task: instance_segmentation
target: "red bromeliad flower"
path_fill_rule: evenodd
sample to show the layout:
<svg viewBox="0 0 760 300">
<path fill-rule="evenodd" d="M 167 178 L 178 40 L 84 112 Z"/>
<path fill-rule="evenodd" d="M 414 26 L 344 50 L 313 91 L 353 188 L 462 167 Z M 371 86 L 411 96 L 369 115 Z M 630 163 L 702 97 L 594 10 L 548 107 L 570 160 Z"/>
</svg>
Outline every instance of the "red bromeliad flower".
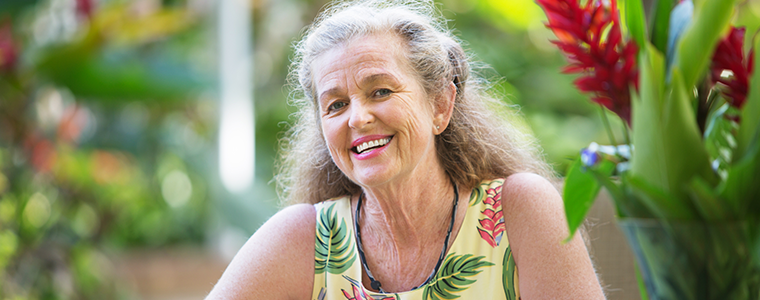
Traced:
<svg viewBox="0 0 760 300">
<path fill-rule="evenodd" d="M 637 46 L 632 40 L 623 42 L 616 0 L 588 0 L 583 7 L 578 0 L 536 0 L 546 13 L 548 20 L 546 26 L 552 30 L 560 40 L 554 42 L 571 63 L 563 69 L 563 73 L 578 73 L 585 74 L 573 82 L 583 92 L 593 93 L 592 101 L 602 105 L 615 113 L 630 125 L 630 116 L 631 110 L 629 89 L 632 83 L 638 90 L 638 72 L 636 65 Z"/>
<path fill-rule="evenodd" d="M 13 37 L 11 24 L 9 21 L 5 21 L 0 27 L 0 71 L 7 71 L 12 70 L 16 63 L 18 54 L 17 46 L 14 41 Z"/>
<path fill-rule="evenodd" d="M 749 84 L 749 78 L 753 71 L 753 66 L 754 54 L 752 50 L 746 60 L 743 49 L 744 39 L 746 28 L 741 28 L 731 27 L 729 34 L 719 44 L 714 53 L 710 70 L 711 84 L 719 82 L 727 87 L 722 91 L 731 106 L 741 109 L 746 100 Z M 721 76 L 724 71 L 730 71 L 731 75 L 727 76 Z"/>
</svg>

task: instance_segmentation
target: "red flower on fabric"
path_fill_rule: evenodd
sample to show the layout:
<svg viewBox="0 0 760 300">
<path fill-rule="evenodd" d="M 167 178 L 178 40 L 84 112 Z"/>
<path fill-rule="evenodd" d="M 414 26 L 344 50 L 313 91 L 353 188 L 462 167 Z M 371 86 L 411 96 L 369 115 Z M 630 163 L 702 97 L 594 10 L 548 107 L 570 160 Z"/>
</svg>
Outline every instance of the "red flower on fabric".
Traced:
<svg viewBox="0 0 760 300">
<path fill-rule="evenodd" d="M 482 214 L 477 229 L 481 237 L 494 248 L 498 246 L 503 236 L 504 231 L 506 230 L 501 203 L 501 186 L 494 188 L 490 188 L 486 190 L 486 199 L 482 201 L 486 204 L 486 208 L 481 212 Z"/>
<path fill-rule="evenodd" d="M 346 290 L 342 289 L 341 290 L 346 298 L 346 299 L 351 300 L 361 300 L 359 299 L 365 300 L 370 298 L 367 295 L 363 290 L 352 284 L 353 294 L 353 295 L 349 294 Z"/>
<path fill-rule="evenodd" d="M 638 71 L 636 67 L 636 56 L 638 49 L 634 41 L 623 42 L 616 0 L 588 0 L 583 7 L 578 0 L 536 0 L 546 13 L 548 20 L 546 26 L 552 30 L 560 40 L 552 42 L 563 52 L 570 64 L 563 69 L 563 73 L 577 73 L 584 74 L 573 82 L 581 92 L 593 93 L 592 101 L 602 105 L 617 114 L 630 125 L 631 106 L 630 101 L 630 84 L 638 90 Z"/>
<path fill-rule="evenodd" d="M 0 71 L 9 71 L 13 69 L 17 61 L 18 53 L 17 46 L 13 39 L 11 23 L 9 21 L 5 21 L 0 27 Z"/>
<path fill-rule="evenodd" d="M 753 71 L 754 52 L 750 51 L 749 57 L 745 57 L 743 49 L 744 44 L 745 28 L 737 28 L 732 26 L 729 33 L 718 45 L 714 53 L 710 70 L 710 76 L 712 84 L 720 83 L 726 86 L 722 91 L 728 103 L 732 106 L 741 109 L 746 100 L 749 84 L 749 78 Z M 729 71 L 729 76 L 722 76 L 724 71 Z"/>
<path fill-rule="evenodd" d="M 372 300 L 376 299 L 381 300 L 392 300 L 396 299 L 393 297 L 375 298 L 371 297 L 362 289 L 358 287 L 354 284 L 352 282 L 352 289 L 353 295 L 349 294 L 349 292 L 343 289 L 340 289 L 343 293 L 347 300 Z"/>
</svg>

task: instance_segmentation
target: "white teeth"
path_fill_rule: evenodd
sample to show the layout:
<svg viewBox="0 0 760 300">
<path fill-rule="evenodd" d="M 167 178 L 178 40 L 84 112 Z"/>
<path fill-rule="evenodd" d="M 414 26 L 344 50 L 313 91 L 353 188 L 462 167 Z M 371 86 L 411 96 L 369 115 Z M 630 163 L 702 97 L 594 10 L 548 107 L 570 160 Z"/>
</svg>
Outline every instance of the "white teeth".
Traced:
<svg viewBox="0 0 760 300">
<path fill-rule="evenodd" d="M 391 138 L 389 137 L 377 140 L 362 143 L 362 144 L 356 147 L 356 151 L 357 153 L 361 153 L 365 151 L 366 149 L 384 145 L 390 142 Z"/>
</svg>

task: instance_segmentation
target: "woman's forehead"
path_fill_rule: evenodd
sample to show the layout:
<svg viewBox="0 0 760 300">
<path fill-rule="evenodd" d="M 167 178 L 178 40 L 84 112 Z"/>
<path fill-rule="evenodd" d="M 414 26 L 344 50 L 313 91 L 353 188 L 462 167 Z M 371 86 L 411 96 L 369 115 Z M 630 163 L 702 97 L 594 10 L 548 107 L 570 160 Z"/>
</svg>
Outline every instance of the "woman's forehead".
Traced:
<svg viewBox="0 0 760 300">
<path fill-rule="evenodd" d="M 353 80 L 364 81 L 363 77 L 371 77 L 378 78 L 378 74 L 385 73 L 392 76 L 399 77 L 410 76 L 411 70 L 403 48 L 398 37 L 390 35 L 371 35 L 353 39 L 347 43 L 343 43 L 319 55 L 312 63 L 312 73 L 317 84 L 345 77 L 353 77 Z M 320 89 L 325 87 L 316 87 Z"/>
</svg>

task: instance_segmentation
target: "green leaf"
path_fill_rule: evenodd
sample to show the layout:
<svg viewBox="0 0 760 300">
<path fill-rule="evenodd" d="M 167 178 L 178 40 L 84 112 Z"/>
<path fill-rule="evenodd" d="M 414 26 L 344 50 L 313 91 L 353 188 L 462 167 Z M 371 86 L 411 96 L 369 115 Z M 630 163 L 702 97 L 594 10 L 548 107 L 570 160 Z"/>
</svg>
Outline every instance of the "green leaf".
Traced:
<svg viewBox="0 0 760 300">
<path fill-rule="evenodd" d="M 633 216 L 637 216 L 639 218 L 651 218 L 653 215 L 646 206 L 643 205 L 630 191 L 630 186 L 627 180 L 626 173 L 622 174 L 619 183 L 613 182 L 609 176 L 603 176 L 595 172 L 594 175 L 599 183 L 605 188 L 612 198 L 615 205 L 616 212 L 618 218 L 625 218 Z"/>
<path fill-rule="evenodd" d="M 517 277 L 517 273 L 516 264 L 513 257 L 511 247 L 508 247 L 505 252 L 503 260 L 503 264 L 502 281 L 503 287 L 505 294 L 506 300 L 518 300 L 516 293 L 516 287 L 518 283 L 514 282 Z"/>
<path fill-rule="evenodd" d="M 565 242 L 570 241 L 573 237 L 578 228 L 583 222 L 588 211 L 593 204 L 601 187 L 590 167 L 585 169 L 579 157 L 573 163 L 567 173 L 563 194 L 566 218 L 568 223 L 569 235 Z M 598 169 L 602 176 L 610 176 L 615 167 L 614 163 L 607 161 L 602 161 L 599 166 Z"/>
<path fill-rule="evenodd" d="M 472 192 L 469 200 L 469 204 L 470 206 L 474 206 L 480 203 L 483 199 L 486 193 L 485 189 L 487 188 L 488 184 L 484 183 L 482 183 L 475 188 L 474 188 Z"/>
<path fill-rule="evenodd" d="M 451 253 L 446 257 L 445 261 L 436 275 L 432 282 L 425 286 L 423 293 L 423 299 L 455 299 L 461 297 L 455 293 L 468 289 L 466 288 L 476 281 L 471 278 L 480 273 L 482 268 L 493 266 L 493 263 L 483 260 L 486 256 L 473 256 L 472 254 L 458 255 Z"/>
<path fill-rule="evenodd" d="M 666 53 L 667 49 L 668 30 L 671 11 L 675 5 L 676 1 L 674 0 L 660 0 L 656 2 L 655 9 L 653 13 L 654 17 L 652 24 L 651 41 L 659 52 Z M 645 44 L 641 44 L 642 48 Z"/>
<path fill-rule="evenodd" d="M 636 42 L 636 44 L 640 46 L 646 44 L 647 31 L 646 24 L 646 18 L 643 7 L 642 1 L 636 0 L 625 0 L 625 15 L 626 25 L 631 35 Z"/>
<path fill-rule="evenodd" d="M 683 76 L 684 86 L 688 87 L 689 91 L 703 76 L 708 66 L 716 45 L 721 35 L 729 23 L 733 10 L 735 0 L 704 0 L 696 3 L 695 14 L 692 23 L 685 33 L 677 49 L 677 61 L 676 66 L 680 69 Z"/>
<path fill-rule="evenodd" d="M 755 141 L 751 149 L 749 149 L 744 157 L 731 166 L 728 171 L 728 175 L 725 181 L 718 187 L 719 193 L 725 200 L 731 202 L 736 207 L 738 212 L 757 215 L 760 210 L 760 203 L 756 200 L 760 199 L 760 184 L 756 183 L 760 175 L 760 142 Z"/>
<path fill-rule="evenodd" d="M 629 175 L 627 179 L 636 198 L 648 208 L 657 218 L 664 219 L 674 219 L 683 220 L 694 219 L 694 213 L 690 207 L 686 205 L 686 202 L 680 201 L 672 195 L 653 185 L 648 181 L 633 175 Z"/>
<path fill-rule="evenodd" d="M 694 206 L 700 215 L 702 220 L 713 221 L 723 221 L 731 219 L 734 215 L 731 210 L 728 210 L 724 202 L 720 200 L 715 192 L 713 187 L 700 178 L 696 177 L 690 182 L 689 191 L 691 195 Z"/>
<path fill-rule="evenodd" d="M 642 276 L 640 270 L 638 266 L 638 263 L 634 263 L 636 277 L 639 290 L 642 300 L 649 300 L 648 293 L 647 295 L 646 285 Z"/>
<path fill-rule="evenodd" d="M 638 179 L 646 180 L 647 185 L 670 195 L 666 200 L 683 203 L 666 203 L 656 207 L 660 209 L 681 209 L 688 202 L 686 187 L 693 176 L 699 176 L 711 184 L 716 184 L 718 180 L 710 166 L 709 157 L 702 142 L 701 134 L 697 126 L 691 103 L 693 96 L 683 83 L 682 77 L 678 69 L 673 70 L 673 79 L 670 86 L 665 86 L 664 75 L 665 63 L 662 54 L 650 45 L 642 53 L 640 98 L 633 102 L 633 143 L 636 154 L 632 157 L 630 174 Z M 675 211 L 652 211 L 659 216 L 691 216 L 691 213 Z"/>
<path fill-rule="evenodd" d="M 335 202 L 327 209 L 322 209 L 318 219 L 315 252 L 315 274 L 321 274 L 326 271 L 333 274 L 338 274 L 342 273 L 352 265 L 356 258 L 356 254 L 354 250 L 354 243 L 348 234 L 348 230 L 344 220 L 341 219 L 339 224 L 337 214 L 334 210 Z"/>
<path fill-rule="evenodd" d="M 686 28 L 689 26 L 693 16 L 693 11 L 694 5 L 691 0 L 687 0 L 680 3 L 672 10 L 669 23 L 668 33 L 667 50 L 666 55 L 667 59 L 668 81 L 670 78 L 670 71 L 675 62 L 676 50 L 676 46 Z"/>
<path fill-rule="evenodd" d="M 760 67 L 760 39 L 756 38 L 753 46 L 754 56 L 754 72 L 751 76 L 749 86 L 748 95 L 745 103 L 742 109 L 741 116 L 741 124 L 737 136 L 737 148 L 733 156 L 737 158 L 742 158 L 748 150 L 754 146 L 753 144 L 760 143 L 760 77 L 759 73 Z"/>
</svg>

